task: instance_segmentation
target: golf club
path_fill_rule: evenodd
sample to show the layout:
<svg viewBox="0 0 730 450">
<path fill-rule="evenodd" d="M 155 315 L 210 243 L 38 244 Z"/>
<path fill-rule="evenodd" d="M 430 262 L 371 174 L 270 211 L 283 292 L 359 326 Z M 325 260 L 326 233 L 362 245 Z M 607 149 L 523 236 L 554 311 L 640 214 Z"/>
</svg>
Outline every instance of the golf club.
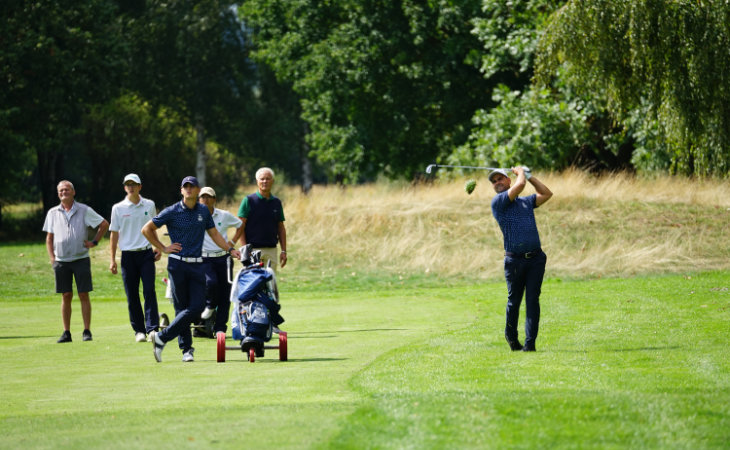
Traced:
<svg viewBox="0 0 730 450">
<path fill-rule="evenodd" d="M 434 168 L 463 168 L 472 169 L 493 171 L 494 170 L 503 170 L 507 172 L 507 173 L 511 172 L 511 168 L 499 168 L 487 167 L 473 166 L 451 165 L 447 165 L 431 164 L 427 166 L 425 172 L 428 174 L 432 173 Z"/>
</svg>

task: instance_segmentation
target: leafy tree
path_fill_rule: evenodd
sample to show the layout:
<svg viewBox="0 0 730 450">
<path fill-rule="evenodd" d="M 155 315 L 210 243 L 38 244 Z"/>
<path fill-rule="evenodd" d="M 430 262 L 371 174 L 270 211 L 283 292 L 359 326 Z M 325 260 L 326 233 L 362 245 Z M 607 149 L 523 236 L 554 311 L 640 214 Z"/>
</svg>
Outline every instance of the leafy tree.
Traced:
<svg viewBox="0 0 730 450">
<path fill-rule="evenodd" d="M 458 1 L 441 0 L 432 2 L 347 0 L 338 2 L 306 0 L 251 0 L 243 4 L 241 10 L 245 23 L 254 29 L 255 59 L 271 67 L 279 80 L 290 83 L 301 99 L 302 115 L 311 129 L 307 139 L 313 155 L 326 167 L 331 178 L 350 182 L 384 173 L 390 176 L 409 176 L 423 168 L 423 163 L 449 152 L 455 144 L 463 142 L 468 135 L 469 119 L 493 86 L 478 73 L 479 60 L 474 53 L 479 43 L 471 32 L 473 18 L 480 13 L 481 2 L 476 0 Z"/>
<path fill-rule="evenodd" d="M 4 25 L 0 29 L 0 68 L 4 85 L 0 95 L 0 134 L 18 165 L 18 176 L 27 182 L 31 163 L 37 163 L 38 189 L 41 193 L 45 210 L 57 202 L 56 184 L 62 176 L 67 176 L 66 166 L 68 159 L 78 147 L 80 120 L 91 104 L 105 101 L 115 95 L 124 72 L 125 60 L 124 42 L 121 38 L 116 3 L 108 0 L 87 0 L 80 2 L 65 0 L 48 0 L 41 2 L 28 2 L 20 0 L 5 1 L 0 14 Z M 9 177 L 10 181 L 19 181 L 18 177 Z M 35 153 L 35 158 L 29 157 L 30 152 Z"/>
<path fill-rule="evenodd" d="M 730 9 L 725 1 L 654 0 L 638 1 L 571 0 L 552 17 L 541 46 L 538 72 L 543 83 L 550 83 L 558 65 L 564 64 L 568 71 L 569 81 L 582 93 L 601 92 L 606 106 L 620 121 L 649 121 L 637 128 L 648 132 L 644 135 L 659 144 L 657 160 L 659 164 L 670 153 L 673 172 L 700 175 L 727 175 L 730 168 Z M 634 161 L 648 163 L 648 152 L 645 148 Z M 644 109 L 648 114 L 642 119 L 635 113 Z"/>
<path fill-rule="evenodd" d="M 154 0 L 131 10 L 127 26 L 132 45 L 130 88 L 156 104 L 171 108 L 187 120 L 196 129 L 197 141 L 196 173 L 201 182 L 206 183 L 207 142 L 211 139 L 230 148 L 237 148 L 233 141 L 241 135 L 236 131 L 251 116 L 255 106 L 252 92 L 256 81 L 248 54 L 245 31 L 238 19 L 234 3 L 220 0 L 186 1 L 169 2 Z"/>
</svg>

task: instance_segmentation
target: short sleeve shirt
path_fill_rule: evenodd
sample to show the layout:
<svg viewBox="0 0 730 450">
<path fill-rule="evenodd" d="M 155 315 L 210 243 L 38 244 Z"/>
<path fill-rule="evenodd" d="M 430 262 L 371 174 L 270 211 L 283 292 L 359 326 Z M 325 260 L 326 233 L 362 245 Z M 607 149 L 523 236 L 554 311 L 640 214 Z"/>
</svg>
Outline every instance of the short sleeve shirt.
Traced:
<svg viewBox="0 0 730 450">
<path fill-rule="evenodd" d="M 88 257 L 88 249 L 83 245 L 88 236 L 87 227 L 96 228 L 105 220 L 97 213 L 93 209 L 82 203 L 74 202 L 70 211 L 66 212 L 61 204 L 48 210 L 43 227 L 43 231 L 54 235 L 53 242 L 54 254 L 56 261 L 67 262 L 74 261 Z"/>
<path fill-rule="evenodd" d="M 493 215 L 498 223 L 503 234 L 505 251 L 515 253 L 525 253 L 539 249 L 541 245 L 534 215 L 534 211 L 536 207 L 536 194 L 524 197 L 517 197 L 514 201 L 510 201 L 507 190 L 496 195 L 492 200 L 491 206 Z"/>
<path fill-rule="evenodd" d="M 225 239 L 227 237 L 227 228 L 238 228 L 242 225 L 242 221 L 229 212 L 215 208 L 212 217 L 216 228 Z M 222 250 L 212 239 L 206 232 L 204 237 L 203 250 L 207 252 L 213 252 Z"/>
<path fill-rule="evenodd" d="M 166 208 L 151 220 L 157 227 L 166 226 L 171 242 L 181 244 L 181 250 L 176 254 L 182 257 L 200 257 L 202 253 L 202 247 L 206 231 L 215 227 L 211 214 L 206 206 L 197 202 L 193 208 L 189 208 L 181 201 Z"/>
<path fill-rule="evenodd" d="M 146 238 L 142 235 L 141 230 L 144 225 L 156 215 L 156 209 L 154 201 L 141 197 L 137 205 L 126 198 L 113 206 L 111 214 L 111 222 L 109 230 L 110 231 L 119 233 L 119 248 L 123 251 L 140 249 L 150 245 Z"/>
</svg>

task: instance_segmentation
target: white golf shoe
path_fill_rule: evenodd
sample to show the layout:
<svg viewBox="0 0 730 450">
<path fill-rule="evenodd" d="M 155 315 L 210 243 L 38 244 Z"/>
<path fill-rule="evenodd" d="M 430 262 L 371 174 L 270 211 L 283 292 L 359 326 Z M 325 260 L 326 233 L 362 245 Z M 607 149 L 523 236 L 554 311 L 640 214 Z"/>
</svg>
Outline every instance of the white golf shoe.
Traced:
<svg viewBox="0 0 730 450">
<path fill-rule="evenodd" d="M 206 306 L 202 313 L 201 314 L 201 318 L 205 320 L 209 319 L 212 316 L 215 309 L 212 309 Z"/>
<path fill-rule="evenodd" d="M 194 351 L 195 349 L 191 347 L 191 348 L 184 352 L 183 354 L 182 361 L 185 362 L 193 362 L 194 360 Z"/>
<path fill-rule="evenodd" d="M 161 355 L 164 348 L 165 344 L 158 336 L 156 331 L 152 331 L 150 334 L 150 339 L 153 344 L 153 351 L 155 358 L 158 363 L 162 361 Z"/>
<path fill-rule="evenodd" d="M 138 332 L 135 334 L 135 338 L 136 342 L 144 342 L 146 339 L 146 335 L 144 334 L 146 333 Z"/>
</svg>

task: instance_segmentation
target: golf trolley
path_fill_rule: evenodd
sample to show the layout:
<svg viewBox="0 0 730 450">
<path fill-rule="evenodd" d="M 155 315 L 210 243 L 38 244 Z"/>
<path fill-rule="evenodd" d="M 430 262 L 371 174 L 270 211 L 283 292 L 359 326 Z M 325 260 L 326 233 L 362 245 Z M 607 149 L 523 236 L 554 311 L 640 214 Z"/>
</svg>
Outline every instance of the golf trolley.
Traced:
<svg viewBox="0 0 730 450">
<path fill-rule="evenodd" d="M 239 350 L 246 354 L 249 362 L 253 363 L 257 357 L 264 357 L 265 349 L 278 349 L 280 361 L 287 361 L 287 333 L 277 328 L 285 320 L 279 314 L 280 306 L 275 274 L 272 268 L 263 266 L 260 251 L 251 251 L 251 245 L 247 244 L 241 251 L 241 260 L 243 267 L 238 271 L 233 280 L 228 281 L 232 283 L 230 299 L 232 308 L 230 323 L 233 339 L 241 343 L 236 346 L 226 346 L 226 334 L 222 332 L 217 333 L 217 362 L 225 362 L 225 355 L 227 350 Z M 273 334 L 278 334 L 278 346 L 264 345 L 272 339 Z"/>
</svg>

